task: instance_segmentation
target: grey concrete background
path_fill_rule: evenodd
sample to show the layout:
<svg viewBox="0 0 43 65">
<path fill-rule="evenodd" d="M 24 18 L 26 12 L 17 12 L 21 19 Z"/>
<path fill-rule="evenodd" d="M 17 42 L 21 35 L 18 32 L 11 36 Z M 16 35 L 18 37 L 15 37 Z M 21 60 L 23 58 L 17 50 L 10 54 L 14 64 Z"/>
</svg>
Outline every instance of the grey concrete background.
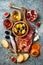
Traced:
<svg viewBox="0 0 43 65">
<path fill-rule="evenodd" d="M 0 65 L 43 65 L 43 0 L 0 0 Z M 12 12 L 10 11 L 13 10 L 8 7 L 8 4 L 10 1 L 14 2 L 15 6 L 22 7 L 22 6 L 28 9 L 35 9 L 38 13 L 39 14 L 39 18 L 36 20 L 34 24 L 39 21 L 41 22 L 41 27 L 39 29 L 40 33 L 41 31 L 40 36 L 40 40 L 37 42 L 40 42 L 41 48 L 40 52 L 40 56 L 36 58 L 30 57 L 29 60 L 23 63 L 19 64 L 18 63 L 16 64 L 11 62 L 11 61 L 8 57 L 7 52 L 8 50 L 3 48 L 1 44 L 1 39 L 4 38 L 5 34 L 5 32 L 4 34 L 5 29 L 3 25 L 3 18 L 4 20 L 3 13 L 6 11 Z"/>
</svg>

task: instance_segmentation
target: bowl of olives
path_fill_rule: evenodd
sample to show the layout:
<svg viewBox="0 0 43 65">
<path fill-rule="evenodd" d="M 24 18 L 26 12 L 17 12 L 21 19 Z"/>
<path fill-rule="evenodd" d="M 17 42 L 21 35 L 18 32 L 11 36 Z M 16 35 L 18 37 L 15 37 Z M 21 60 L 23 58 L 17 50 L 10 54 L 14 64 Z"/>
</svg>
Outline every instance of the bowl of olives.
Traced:
<svg viewBox="0 0 43 65">
<path fill-rule="evenodd" d="M 13 25 L 12 29 L 12 33 L 16 36 L 22 37 L 26 36 L 29 30 L 28 24 L 26 22 L 22 21 L 18 22 L 17 22 Z"/>
</svg>

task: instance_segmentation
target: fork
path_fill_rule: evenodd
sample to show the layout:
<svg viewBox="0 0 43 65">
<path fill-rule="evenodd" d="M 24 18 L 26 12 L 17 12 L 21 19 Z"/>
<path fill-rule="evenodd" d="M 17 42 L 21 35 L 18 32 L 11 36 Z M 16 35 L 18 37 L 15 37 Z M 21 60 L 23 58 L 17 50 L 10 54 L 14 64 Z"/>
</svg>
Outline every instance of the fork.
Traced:
<svg viewBox="0 0 43 65">
<path fill-rule="evenodd" d="M 16 6 L 11 2 L 10 2 L 8 6 L 11 8 L 17 9 L 21 10 L 19 9 L 22 9 Z"/>
</svg>

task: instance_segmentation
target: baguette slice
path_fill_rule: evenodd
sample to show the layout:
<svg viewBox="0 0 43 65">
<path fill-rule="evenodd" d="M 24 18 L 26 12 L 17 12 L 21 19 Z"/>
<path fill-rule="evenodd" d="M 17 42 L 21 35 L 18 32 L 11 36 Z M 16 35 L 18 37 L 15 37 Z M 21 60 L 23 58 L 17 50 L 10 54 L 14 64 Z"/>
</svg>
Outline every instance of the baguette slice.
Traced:
<svg viewBox="0 0 43 65">
<path fill-rule="evenodd" d="M 19 56 L 17 58 L 17 62 L 21 63 L 22 62 L 24 61 L 24 57 L 23 54 L 19 54 Z"/>
<path fill-rule="evenodd" d="M 27 53 L 23 54 L 24 56 L 24 61 L 25 61 L 29 58 L 29 54 Z"/>
<path fill-rule="evenodd" d="M 8 42 L 4 39 L 2 39 L 1 43 L 4 48 L 8 48 L 9 46 Z"/>
</svg>

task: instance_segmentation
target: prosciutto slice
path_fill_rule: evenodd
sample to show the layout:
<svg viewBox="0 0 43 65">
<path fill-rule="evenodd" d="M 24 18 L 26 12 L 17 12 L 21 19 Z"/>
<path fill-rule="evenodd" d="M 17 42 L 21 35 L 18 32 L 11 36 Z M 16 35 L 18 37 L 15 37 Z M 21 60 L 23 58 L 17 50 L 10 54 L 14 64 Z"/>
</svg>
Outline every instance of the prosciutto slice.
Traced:
<svg viewBox="0 0 43 65">
<path fill-rule="evenodd" d="M 32 44 L 32 42 L 34 31 L 35 30 L 31 29 L 28 34 L 28 35 L 23 38 L 21 38 L 15 37 L 16 45 L 17 43 L 18 52 L 29 52 L 30 48 Z"/>
</svg>

